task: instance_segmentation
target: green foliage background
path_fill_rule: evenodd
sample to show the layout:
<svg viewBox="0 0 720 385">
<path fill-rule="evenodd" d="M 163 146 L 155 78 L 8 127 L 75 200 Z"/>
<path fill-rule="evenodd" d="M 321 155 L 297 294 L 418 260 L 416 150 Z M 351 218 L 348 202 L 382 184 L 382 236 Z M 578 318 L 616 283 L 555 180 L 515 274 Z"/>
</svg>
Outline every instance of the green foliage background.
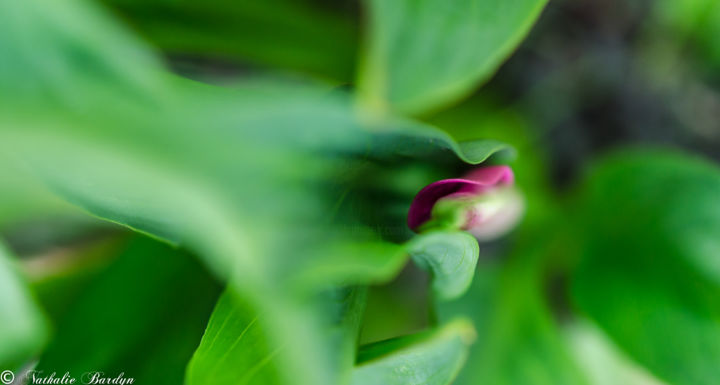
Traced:
<svg viewBox="0 0 720 385">
<path fill-rule="evenodd" d="M 0 249 L 0 370 L 82 373 L 96 371 L 133 378 L 140 384 L 390 385 L 395 384 L 653 384 L 706 385 L 720 383 L 720 170 L 711 158 L 720 154 L 717 28 L 720 8 L 709 1 L 628 5 L 614 13 L 599 4 L 592 17 L 568 1 L 546 6 L 544 0 L 250 1 L 166 1 L 0 0 L 0 232 L 9 246 Z M 477 164 L 511 164 L 528 207 L 522 224 L 504 239 L 481 244 L 458 228 L 413 235 L 404 223 L 408 207 L 417 190 L 438 179 L 455 177 Z M 585 42 L 571 34 L 594 22 L 600 32 Z M 607 149 L 644 143 L 606 156 Z M 519 46 L 539 17 L 539 24 L 524 46 Z M 677 148 L 645 149 L 658 142 Z M 636 126 L 660 121 L 659 128 Z M 516 58 L 499 68 L 517 50 Z"/>
</svg>

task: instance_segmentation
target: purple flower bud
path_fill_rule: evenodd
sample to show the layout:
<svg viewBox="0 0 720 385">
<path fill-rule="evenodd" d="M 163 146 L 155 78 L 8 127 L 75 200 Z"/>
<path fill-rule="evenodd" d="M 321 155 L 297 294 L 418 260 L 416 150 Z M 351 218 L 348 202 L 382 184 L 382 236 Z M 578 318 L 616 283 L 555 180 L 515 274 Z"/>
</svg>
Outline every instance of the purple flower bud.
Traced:
<svg viewBox="0 0 720 385">
<path fill-rule="evenodd" d="M 504 234 L 516 224 L 525 209 L 522 198 L 514 188 L 514 174 L 509 166 L 489 166 L 472 171 L 463 178 L 440 180 L 425 187 L 417 194 L 412 203 L 408 215 L 408 225 L 412 230 L 417 232 L 430 227 L 454 228 L 468 231 L 480 239 L 492 239 Z"/>
</svg>

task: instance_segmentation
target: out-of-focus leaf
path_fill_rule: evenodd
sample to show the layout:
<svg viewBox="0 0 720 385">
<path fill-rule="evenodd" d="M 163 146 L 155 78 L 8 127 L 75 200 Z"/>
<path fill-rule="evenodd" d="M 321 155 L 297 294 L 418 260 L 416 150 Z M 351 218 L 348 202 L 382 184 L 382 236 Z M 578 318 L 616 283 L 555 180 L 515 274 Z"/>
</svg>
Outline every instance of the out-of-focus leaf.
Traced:
<svg viewBox="0 0 720 385">
<path fill-rule="evenodd" d="M 348 242 L 343 242 L 328 246 L 327 250 L 321 253 L 326 260 L 319 259 L 310 266 L 299 271 L 291 279 L 297 281 L 297 287 L 311 288 L 315 289 L 325 287 L 387 282 L 395 276 L 405 264 L 407 260 L 407 253 L 404 247 L 385 242 L 366 242 L 362 243 Z"/>
<path fill-rule="evenodd" d="M 672 152 L 648 151 L 615 156 L 600 163 L 582 192 L 580 207 L 577 211 L 584 225 L 582 260 L 574 280 L 573 291 L 575 302 L 631 357 L 650 369 L 654 374 L 672 384 L 689 385 L 715 384 L 720 374 L 720 282 L 720 168 L 703 160 Z"/>
<path fill-rule="evenodd" d="M 157 59 L 98 8 L 73 0 L 62 4 L 35 0 L 27 3 L 3 2 L 0 17 L 3 32 L 0 36 L 0 54 L 4 58 L 0 63 L 0 83 L 2 87 L 2 99 L 14 96 L 10 102 L 3 100 L 3 107 L 10 109 L 17 108 L 19 103 L 33 103 L 37 108 L 37 103 L 51 101 L 77 111 L 91 111 L 90 107 L 101 108 L 109 95 L 141 98 L 143 93 L 161 92 L 166 79 L 163 75 Z M 54 105 L 45 105 L 46 110 Z"/>
<path fill-rule="evenodd" d="M 3 178 L 3 182 L 0 186 L 0 229 L 4 229 L 8 226 L 30 219 L 41 217 L 77 214 L 77 209 L 50 192 L 30 175 L 28 175 L 9 158 L 4 153 L 0 153 L 0 174 Z"/>
<path fill-rule="evenodd" d="M 384 111 L 388 106 L 405 112 L 418 113 L 452 102 L 471 91 L 478 83 L 488 78 L 511 53 L 528 31 L 547 1 L 543 0 L 504 1 L 500 0 L 463 0 L 455 1 L 433 0 L 402 0 L 396 1 L 368 0 L 370 19 L 369 41 L 360 75 L 361 102 L 368 107 Z"/>
<path fill-rule="evenodd" d="M 375 343 L 362 348 L 359 354 L 358 363 L 353 372 L 351 385 L 445 385 L 451 383 L 464 364 L 468 354 L 469 347 L 475 338 L 475 332 L 468 320 L 459 319 L 448 323 L 437 330 Z"/>
<path fill-rule="evenodd" d="M 496 262 L 481 262 L 476 278 L 466 295 L 457 300 L 438 304 L 438 314 L 441 320 L 463 315 L 472 319 L 478 334 L 478 342 L 473 345 L 467 364 L 461 372 L 455 384 L 460 385 L 482 384 L 493 385 L 576 385 L 588 383 L 572 359 L 542 297 L 543 287 L 536 252 L 542 247 L 539 242 L 520 248 L 530 252 L 526 254 L 517 251 L 513 253 L 512 259 L 502 266 Z"/>
<path fill-rule="evenodd" d="M 336 12 L 311 1 L 283 0 L 269 0 L 261 1 L 243 0 L 239 1 L 217 0 L 200 2 L 188 1 L 164 1 L 110 0 L 105 2 L 121 12 L 134 27 L 155 46 L 170 54 L 200 55 L 229 60 L 237 60 L 282 69 L 299 70 L 345 82 L 351 80 L 357 48 L 357 27 L 349 12 L 344 12 L 339 5 Z"/>
<path fill-rule="evenodd" d="M 56 335 L 41 358 L 37 369 L 46 373 L 57 372 L 83 373 L 98 371 L 114 376 L 124 371 L 126 377 L 133 377 L 139 383 L 182 383 L 186 364 L 200 340 L 203 331 L 220 288 L 191 255 L 171 249 L 167 245 L 138 236 L 130 241 L 116 261 L 107 270 L 96 276 L 83 293 L 70 307 L 57 324 Z"/>
<path fill-rule="evenodd" d="M 671 36 L 681 45 L 685 45 L 689 42 L 697 48 L 696 53 L 702 58 L 711 63 L 714 68 L 720 68 L 720 43 L 717 38 L 720 33 L 720 3 L 712 0 L 696 0 L 680 1 L 665 0 L 652 3 L 655 8 L 654 15 L 663 27 L 669 27 L 675 35 Z"/>
<path fill-rule="evenodd" d="M 265 316 L 239 297 L 230 289 L 224 293 L 216 306 L 200 345 L 187 368 L 186 385 L 201 384 L 265 384 L 270 385 L 283 383 L 276 366 L 279 365 L 277 354 L 284 348 L 284 344 L 275 344 L 270 341 L 261 321 Z M 334 347 L 334 354 L 344 372 L 348 373 L 353 363 L 357 336 L 362 312 L 365 302 L 365 289 L 345 289 L 332 291 L 324 296 L 319 310 L 329 313 L 331 322 L 324 330 L 325 342 Z"/>
<path fill-rule="evenodd" d="M 25 280 L 4 246 L 0 243 L 0 368 L 13 370 L 19 368 L 36 355 L 44 345 L 48 336 L 47 323 L 41 311 L 35 301 Z"/>
<path fill-rule="evenodd" d="M 52 322 L 58 322 L 72 308 L 72 304 L 87 290 L 118 256 L 118 248 L 124 246 L 127 241 L 126 236 L 114 236 L 80 245 L 54 250 L 46 250 L 41 254 L 27 256 L 22 259 L 21 265 L 27 276 L 42 308 Z"/>
<path fill-rule="evenodd" d="M 423 272 L 413 264 L 409 264 L 393 281 L 383 285 L 374 285 L 369 287 L 367 304 L 363 317 L 359 343 L 364 345 L 420 332 L 434 326 L 431 307 L 429 302 L 430 282 L 424 278 Z"/>
<path fill-rule="evenodd" d="M 421 267 L 433 273 L 433 281 L 432 288 L 437 300 L 449 300 L 459 297 L 470 287 L 476 268 L 479 252 L 478 241 L 471 235 L 464 232 L 440 231 L 434 231 L 416 236 L 408 246 L 409 252 L 414 261 Z"/>
<path fill-rule="evenodd" d="M 586 373 L 590 385 L 662 385 L 666 384 L 651 375 L 647 370 L 629 359 L 598 328 L 585 320 L 581 320 L 565 328 L 564 332 L 569 342 L 573 356 Z"/>
</svg>

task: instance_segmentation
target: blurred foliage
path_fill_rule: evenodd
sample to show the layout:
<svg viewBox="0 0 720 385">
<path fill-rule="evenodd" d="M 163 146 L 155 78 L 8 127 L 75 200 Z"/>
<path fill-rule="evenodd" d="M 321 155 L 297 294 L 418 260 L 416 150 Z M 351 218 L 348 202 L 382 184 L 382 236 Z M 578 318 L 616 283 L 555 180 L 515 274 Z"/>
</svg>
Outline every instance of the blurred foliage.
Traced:
<svg viewBox="0 0 720 385">
<path fill-rule="evenodd" d="M 438 305 L 438 312 L 442 320 L 460 314 L 473 318 L 478 332 L 478 342 L 473 348 L 466 370 L 462 372 L 457 384 L 477 384 L 479 378 L 492 384 L 588 384 L 587 380 L 573 361 L 554 321 L 549 304 L 545 297 L 543 255 L 547 241 L 537 236 L 525 235 L 534 241 L 520 245 L 503 267 L 496 262 L 481 263 L 476 282 L 465 296 L 454 302 Z M 543 230 L 534 232 L 544 234 Z"/>
<path fill-rule="evenodd" d="M 674 384 L 715 384 L 720 373 L 717 363 L 720 359 L 720 270 L 717 258 L 720 254 L 720 168 L 704 161 L 670 153 L 633 153 L 606 161 L 592 174 L 578 212 L 586 230 L 583 257 L 573 284 L 573 294 L 578 306 L 597 322 L 628 353 L 659 376 Z"/>
<path fill-rule="evenodd" d="M 37 369 L 49 373 L 81 373 L 100 371 L 115 375 L 122 372 L 135 378 L 138 383 L 182 383 L 186 365 L 205 327 L 213 304 L 219 293 L 218 285 L 191 255 L 171 249 L 166 245 L 141 237 L 136 237 L 117 248 L 115 252 L 119 254 L 109 266 L 91 279 L 82 292 L 68 306 L 65 312 L 57 321 L 54 338 L 41 357 Z"/>
<path fill-rule="evenodd" d="M 47 322 L 31 293 L 15 261 L 11 260 L 4 246 L 0 245 L 0 289 L 2 293 L 0 297 L 0 339 L 0 365 L 11 370 L 20 369 L 26 361 L 38 353 L 45 343 L 48 337 L 48 327 Z"/>
<path fill-rule="evenodd" d="M 524 0 L 509 2 L 494 0 L 461 0 L 452 2 L 419 0 L 403 0 L 395 1 L 369 0 L 370 28 L 368 48 L 363 61 L 358 85 L 363 104 L 384 110 L 387 104 L 404 112 L 417 114 L 452 102 L 472 90 L 479 81 L 487 79 L 491 75 L 525 35 L 545 4 L 545 0 Z"/>
<path fill-rule="evenodd" d="M 575 384 L 715 384 L 720 376 L 720 294 L 720 170 L 712 162 L 720 157 L 719 5 L 711 0 L 626 2 L 593 0 L 549 2 L 537 0 L 262 1 L 108 0 L 98 3 L 82 0 L 7 0 L 0 3 L 0 232 L 19 258 L 0 252 L 0 370 L 26 368 L 80 374 L 85 371 L 124 372 L 141 384 L 450 384 Z M 479 163 L 512 165 L 528 209 L 522 226 L 504 239 L 480 243 L 460 231 L 413 235 L 404 223 L 409 204 L 417 190 L 436 179 L 456 177 Z M 630 149 L 607 158 L 607 150 L 638 143 L 684 148 L 686 152 Z M 540 17 L 525 43 L 519 44 Z"/>
<path fill-rule="evenodd" d="M 214 0 L 206 2 L 156 0 L 152 1 L 122 0 L 109 0 L 105 2 L 123 16 L 143 36 L 168 55 L 191 58 L 210 58 L 220 62 L 224 60 L 245 65 L 250 70 L 258 70 L 263 67 L 271 69 L 300 71 L 346 84 L 352 79 L 355 65 L 355 59 L 359 37 L 357 21 L 353 14 L 358 5 L 348 1 L 326 2 L 307 0 L 296 1 L 290 0 L 240 1 Z"/>
</svg>

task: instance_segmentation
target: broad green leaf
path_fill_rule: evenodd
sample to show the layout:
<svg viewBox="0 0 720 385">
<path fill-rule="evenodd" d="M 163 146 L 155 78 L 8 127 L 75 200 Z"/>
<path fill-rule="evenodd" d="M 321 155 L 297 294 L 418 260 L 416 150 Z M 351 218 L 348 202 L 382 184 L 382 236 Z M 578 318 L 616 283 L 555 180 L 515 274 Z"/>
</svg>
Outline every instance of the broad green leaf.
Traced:
<svg viewBox="0 0 720 385">
<path fill-rule="evenodd" d="M 522 0 L 509 2 L 500 0 L 401 0 L 395 1 L 367 0 L 370 31 L 359 79 L 361 103 L 370 108 L 383 112 L 388 109 L 396 109 L 405 112 L 418 113 L 450 103 L 469 93 L 477 85 L 491 76 L 525 36 L 545 4 L 546 0 Z"/>
<path fill-rule="evenodd" d="M 185 384 L 189 385 L 200 384 L 245 384 L 260 383 L 270 385 L 282 383 L 276 368 L 276 357 L 282 346 L 275 346 L 270 343 L 261 323 L 257 322 L 259 316 L 257 312 L 230 290 L 224 293 L 216 305 L 200 344 L 187 367 Z"/>
<path fill-rule="evenodd" d="M 467 364 L 454 384 L 461 385 L 481 384 L 494 385 L 571 385 L 588 384 L 573 359 L 543 298 L 544 288 L 537 252 L 543 247 L 541 242 L 527 242 L 527 246 L 513 252 L 510 260 L 500 263 L 487 261 L 480 264 L 478 272 L 469 291 L 458 300 L 438 304 L 437 310 L 440 320 L 463 316 L 471 318 L 478 333 L 478 342 L 473 345 Z"/>
<path fill-rule="evenodd" d="M 44 186 L 15 163 L 5 153 L 0 153 L 0 174 L 3 178 L 3 182 L 0 186 L 0 229 L 5 230 L 7 227 L 33 219 L 44 218 L 52 216 L 77 216 L 77 209 L 68 204 L 58 197 L 54 195 Z"/>
<path fill-rule="evenodd" d="M 113 377 L 124 371 L 126 377 L 133 377 L 137 383 L 182 383 L 186 364 L 199 342 L 214 302 L 219 294 L 219 286 L 191 255 L 175 250 L 164 244 L 137 235 L 119 249 L 119 256 L 106 270 L 94 276 L 81 295 L 71 303 L 56 325 L 56 333 L 36 368 L 47 373 L 68 371 L 76 375 L 93 371 L 101 371 Z"/>
<path fill-rule="evenodd" d="M 244 70 L 248 63 L 272 68 L 297 70 L 345 82 L 352 78 L 357 47 L 358 28 L 350 13 L 308 0 L 266 0 L 261 2 L 248 0 L 235 1 L 215 0 L 201 2 L 187 1 L 169 1 L 107 0 L 107 4 L 121 13 L 144 37 L 164 52 L 180 56 L 180 67 L 183 57 L 198 55 L 239 62 Z M 179 68 L 191 72 L 192 68 Z"/>
<path fill-rule="evenodd" d="M 468 320 L 459 319 L 448 323 L 439 329 L 418 334 L 380 342 L 363 347 L 359 353 L 358 363 L 353 372 L 351 385 L 445 385 L 451 383 L 466 361 L 469 347 L 475 339 L 475 332 Z"/>
<path fill-rule="evenodd" d="M 573 356 L 587 375 L 590 385 L 666 385 L 651 375 L 647 370 L 631 360 L 612 343 L 597 327 L 586 320 L 576 321 L 564 330 L 567 339 L 571 348 Z"/>
<path fill-rule="evenodd" d="M 24 102 L 36 104 L 40 101 L 51 101 L 72 109 L 76 112 L 93 106 L 98 109 L 107 101 L 109 91 L 129 97 L 142 97 L 142 93 L 160 92 L 165 79 L 159 66 L 159 60 L 114 22 L 99 8 L 87 6 L 82 2 L 73 0 L 62 3 L 34 0 L 30 2 L 19 3 L 4 1 L 1 6 L 0 20 L 3 32 L 0 36 L 0 54 L 4 58 L 0 63 L 0 81 L 3 99 L 13 96 L 11 104 L 3 100 L 3 107 L 10 109 Z"/>
<path fill-rule="evenodd" d="M 0 368 L 12 370 L 18 369 L 39 353 L 46 342 L 48 335 L 47 322 L 35 301 L 25 280 L 22 276 L 16 262 L 12 260 L 7 250 L 0 243 Z"/>
<path fill-rule="evenodd" d="M 258 312 L 256 308 L 240 297 L 232 290 L 227 290 L 217 304 L 202 340 L 187 368 L 186 385 L 201 384 L 265 384 L 270 385 L 283 383 L 276 366 L 281 363 L 277 354 L 286 348 L 286 344 L 275 344 L 268 339 L 268 332 L 264 327 L 267 323 L 262 321 L 266 315 Z M 323 332 L 324 342 L 333 347 L 334 357 L 344 372 L 348 372 L 353 363 L 358 331 L 365 300 L 365 289 L 345 289 L 329 292 L 322 298 L 320 306 L 316 308 L 328 316 L 326 327 Z"/>
<path fill-rule="evenodd" d="M 418 235 L 408 246 L 408 250 L 413 260 L 422 268 L 430 271 L 433 276 L 432 288 L 437 300 L 447 300 L 454 299 L 460 296 L 470 287 L 475 271 L 479 255 L 479 248 L 477 240 L 471 235 L 463 232 L 443 231 L 435 231 Z"/>
<path fill-rule="evenodd" d="M 657 151 L 637 151 L 606 159 L 597 166 L 582 192 L 577 210 L 584 230 L 582 259 L 574 280 L 573 296 L 577 306 L 594 320 L 628 355 L 671 384 L 688 385 L 715 384 L 720 374 L 720 282 L 720 168 L 704 160 L 677 153 Z"/>
</svg>

